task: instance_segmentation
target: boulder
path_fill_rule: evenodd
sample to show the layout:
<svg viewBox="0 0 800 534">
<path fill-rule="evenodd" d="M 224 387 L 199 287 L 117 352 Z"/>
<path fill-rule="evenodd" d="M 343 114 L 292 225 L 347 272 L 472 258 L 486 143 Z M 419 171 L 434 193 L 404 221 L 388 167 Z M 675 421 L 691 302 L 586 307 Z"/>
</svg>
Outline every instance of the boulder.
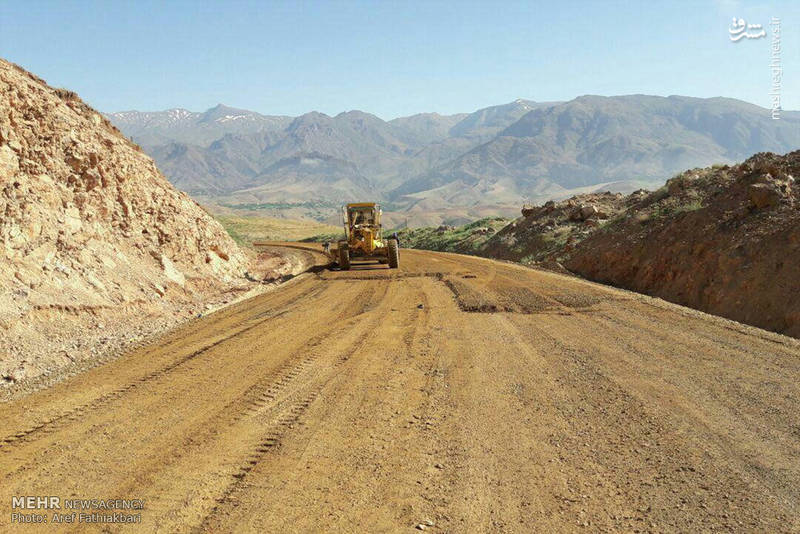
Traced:
<svg viewBox="0 0 800 534">
<path fill-rule="evenodd" d="M 599 211 L 596 206 L 592 205 L 585 205 L 580 207 L 580 213 L 582 220 L 590 219 L 598 215 Z"/>
<path fill-rule="evenodd" d="M 783 196 L 781 190 L 773 184 L 769 183 L 757 183 L 749 186 L 748 190 L 748 194 L 751 205 L 758 209 L 762 209 L 777 206 Z"/>
<path fill-rule="evenodd" d="M 667 181 L 666 185 L 668 193 L 671 195 L 677 195 L 684 191 L 690 184 L 698 179 L 698 175 L 686 173 L 677 176 Z"/>
<path fill-rule="evenodd" d="M 170 280 L 181 286 L 184 286 L 186 280 L 184 275 L 166 255 L 160 254 L 159 260 L 165 276 Z"/>
<path fill-rule="evenodd" d="M 7 145 L 2 145 L 0 148 L 0 174 L 11 177 L 19 171 L 19 159 L 15 152 Z"/>
<path fill-rule="evenodd" d="M 577 209 L 572 212 L 570 216 L 570 220 L 577 221 L 584 221 L 591 218 L 597 218 L 599 211 L 596 206 L 592 205 L 580 205 Z"/>
</svg>

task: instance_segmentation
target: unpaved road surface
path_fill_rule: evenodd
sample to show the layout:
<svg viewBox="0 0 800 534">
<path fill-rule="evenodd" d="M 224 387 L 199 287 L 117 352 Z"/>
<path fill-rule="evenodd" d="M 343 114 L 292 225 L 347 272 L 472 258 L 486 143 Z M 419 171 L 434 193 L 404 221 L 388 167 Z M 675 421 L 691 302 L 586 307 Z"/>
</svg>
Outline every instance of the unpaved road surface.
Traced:
<svg viewBox="0 0 800 534">
<path fill-rule="evenodd" d="M 412 532 L 423 523 L 430 532 L 715 531 L 791 532 L 800 530 L 800 347 L 796 341 L 644 297 L 571 278 L 477 258 L 404 250 L 400 271 L 380 267 L 303 274 L 273 291 L 194 321 L 165 336 L 162 341 L 49 388 L 2 405 L 0 424 L 0 531 L 11 530 L 12 495 L 50 495 L 62 498 L 142 499 L 141 523 L 134 526 L 77 524 L 26 530 L 108 530 L 182 532 Z"/>
</svg>

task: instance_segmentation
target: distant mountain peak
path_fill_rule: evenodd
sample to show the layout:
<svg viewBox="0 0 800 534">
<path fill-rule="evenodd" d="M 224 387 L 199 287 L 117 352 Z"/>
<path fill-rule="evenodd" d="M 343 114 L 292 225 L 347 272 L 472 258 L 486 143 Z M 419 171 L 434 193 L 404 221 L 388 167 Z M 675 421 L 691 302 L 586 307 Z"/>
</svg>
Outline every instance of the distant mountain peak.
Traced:
<svg viewBox="0 0 800 534">
<path fill-rule="evenodd" d="M 251 111 L 235 108 L 222 104 L 218 104 L 204 113 L 203 112 L 204 119 L 215 120 L 223 118 L 242 117 L 256 117 L 260 115 Z"/>
<path fill-rule="evenodd" d="M 322 112 L 316 111 L 317 110 L 313 110 L 309 112 L 308 112 L 297 117 L 298 119 L 303 118 L 323 118 L 328 119 L 333 118 L 328 115 Z"/>
<path fill-rule="evenodd" d="M 250 113 L 254 113 L 256 112 L 241 109 L 232 107 L 222 103 L 218 103 L 218 104 L 208 109 L 206 113 L 211 112 L 226 112 L 233 111 Z"/>
<path fill-rule="evenodd" d="M 511 206 L 526 196 L 540 199 L 600 184 L 656 183 L 682 169 L 734 161 L 763 150 L 782 152 L 800 147 L 799 116 L 786 111 L 779 122 L 771 120 L 768 110 L 733 99 L 638 95 L 607 96 L 583 95 L 568 102 L 538 102 L 521 98 L 466 114 L 443 116 L 432 112 L 386 121 L 356 108 L 330 116 L 316 110 L 297 117 L 270 117 L 220 104 L 201 114 L 182 110 L 111 117 L 127 135 L 153 153 L 163 171 L 182 188 L 194 194 L 230 195 L 248 188 L 245 198 L 301 200 L 353 192 L 352 175 L 373 184 L 378 195 L 402 203 L 426 199 L 426 206 L 446 209 L 503 203 Z"/>
</svg>

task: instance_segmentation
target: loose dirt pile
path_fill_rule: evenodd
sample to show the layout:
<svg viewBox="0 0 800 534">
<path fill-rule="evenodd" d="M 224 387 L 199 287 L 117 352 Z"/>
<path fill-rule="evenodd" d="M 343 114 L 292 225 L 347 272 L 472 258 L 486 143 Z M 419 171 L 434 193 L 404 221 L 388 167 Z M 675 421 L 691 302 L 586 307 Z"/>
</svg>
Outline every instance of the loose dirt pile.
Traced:
<svg viewBox="0 0 800 534">
<path fill-rule="evenodd" d="M 627 196 L 609 194 L 574 197 L 566 201 L 527 209 L 525 215 L 494 236 L 478 254 L 540 264 L 557 268 L 561 266 L 590 279 L 634 290 L 742 322 L 800 338 L 800 301 L 794 295 L 800 294 L 800 214 L 799 191 L 794 177 L 800 176 L 800 150 L 783 156 L 767 153 L 757 154 L 740 165 L 712 167 L 687 171 L 669 180 L 663 188 L 651 193 L 639 191 Z"/>
<path fill-rule="evenodd" d="M 110 123 L 71 92 L 49 87 L 44 81 L 13 64 L 0 59 L 0 283 L 0 383 L 8 384 L 50 373 L 63 366 L 104 353 L 112 345 L 139 338 L 230 299 L 232 289 L 243 290 L 248 260 L 219 224 L 185 194 L 174 189 L 136 145 L 127 140 Z"/>
</svg>

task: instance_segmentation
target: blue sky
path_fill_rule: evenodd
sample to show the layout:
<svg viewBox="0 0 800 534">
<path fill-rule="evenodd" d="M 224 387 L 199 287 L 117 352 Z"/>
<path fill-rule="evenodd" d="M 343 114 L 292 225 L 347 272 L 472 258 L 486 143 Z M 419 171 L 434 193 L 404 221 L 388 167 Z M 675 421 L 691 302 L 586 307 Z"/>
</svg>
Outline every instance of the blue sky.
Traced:
<svg viewBox="0 0 800 534">
<path fill-rule="evenodd" d="M 800 1 L 749 2 L 730 0 L 683 2 L 530 2 L 343 1 L 317 2 L 200 2 L 0 0 L 0 55 L 27 68 L 53 85 L 73 89 L 89 103 L 102 111 L 155 110 L 177 107 L 203 111 L 219 102 L 268 114 L 296 115 L 313 110 L 331 114 L 358 108 L 386 119 L 421 112 L 457 113 L 523 98 L 540 101 L 565 100 L 584 94 L 644 94 L 736 97 L 765 107 L 770 106 L 770 37 L 731 42 L 728 33 L 733 16 L 766 26 L 773 15 L 781 19 L 782 108 L 800 110 Z"/>
</svg>

